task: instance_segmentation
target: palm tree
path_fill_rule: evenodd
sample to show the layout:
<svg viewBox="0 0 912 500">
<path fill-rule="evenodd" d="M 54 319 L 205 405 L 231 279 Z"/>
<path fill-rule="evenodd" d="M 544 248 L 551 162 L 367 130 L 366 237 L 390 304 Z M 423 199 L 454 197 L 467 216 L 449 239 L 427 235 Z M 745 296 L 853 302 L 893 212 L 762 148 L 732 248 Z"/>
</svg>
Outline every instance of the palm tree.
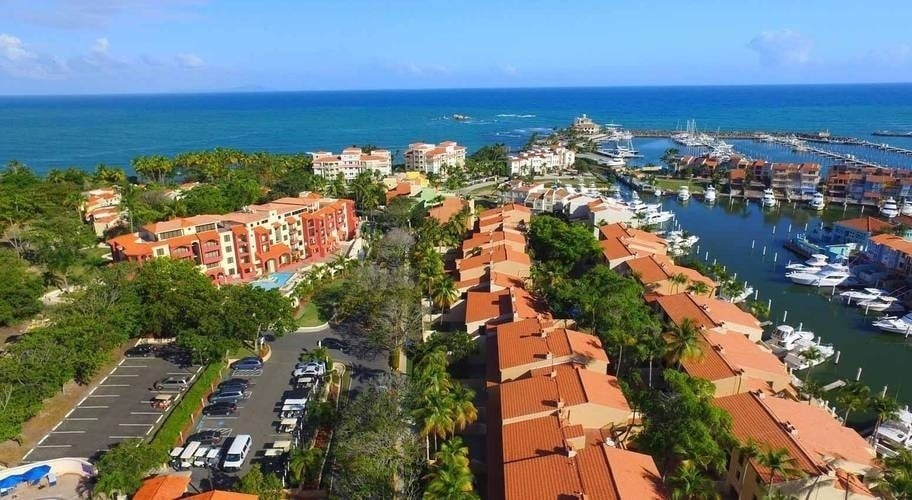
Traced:
<svg viewBox="0 0 912 500">
<path fill-rule="evenodd" d="M 445 312 L 456 300 L 459 296 L 458 291 L 456 288 L 454 279 L 450 276 L 446 276 L 441 279 L 436 280 L 431 284 L 430 295 L 430 299 L 433 306 L 437 309 Z"/>
<path fill-rule="evenodd" d="M 678 273 L 671 276 L 668 280 L 672 283 L 674 292 L 677 293 L 680 287 L 687 284 L 689 280 L 686 274 L 682 273 Z"/>
<path fill-rule="evenodd" d="M 468 456 L 469 450 L 460 436 L 453 436 L 440 445 L 440 449 L 435 456 L 436 464 L 463 467 L 467 467 L 470 462 Z"/>
<path fill-rule="evenodd" d="M 323 453 L 321 449 L 316 447 L 305 450 L 297 447 L 290 456 L 288 465 L 291 476 L 294 483 L 299 485 L 303 482 L 311 483 L 315 482 L 319 474 L 322 463 Z"/>
<path fill-rule="evenodd" d="M 866 385 L 858 381 L 853 381 L 841 388 L 835 399 L 837 403 L 845 409 L 843 422 L 847 422 L 851 412 L 862 408 L 866 405 L 870 398 L 870 388 Z"/>
<path fill-rule="evenodd" d="M 880 427 L 883 422 L 890 419 L 895 418 L 900 408 L 900 403 L 894 398 L 886 395 L 878 396 L 876 395 L 868 399 L 867 409 L 875 414 L 876 420 L 872 439 L 876 439 Z"/>
<path fill-rule="evenodd" d="M 814 345 L 801 352 L 800 356 L 808 362 L 808 366 L 804 375 L 803 382 L 806 383 L 809 379 L 811 372 L 815 365 L 822 361 L 824 358 L 822 351 Z"/>
<path fill-rule="evenodd" d="M 674 500 L 701 500 L 716 499 L 720 498 L 719 493 L 715 490 L 715 486 L 712 480 L 708 477 L 691 461 L 686 460 L 681 463 L 676 471 L 667 479 L 667 483 L 671 491 L 671 498 Z"/>
<path fill-rule="evenodd" d="M 890 494 L 893 498 L 902 499 L 907 499 L 912 498 L 912 452 L 908 449 L 903 448 L 898 450 L 895 456 L 885 458 L 883 461 L 884 469 L 883 475 L 876 483 L 877 488 Z"/>
<path fill-rule="evenodd" d="M 450 388 L 452 384 L 447 369 L 448 360 L 445 350 L 441 348 L 437 348 L 432 350 L 426 354 L 415 364 L 414 371 L 414 378 L 426 394 L 430 392 L 443 392 Z"/>
<path fill-rule="evenodd" d="M 453 411 L 454 428 L 461 431 L 478 419 L 478 411 L 473 402 L 476 394 L 474 390 L 458 382 L 453 384 L 449 392 Z"/>
<path fill-rule="evenodd" d="M 480 497 L 474 491 L 474 487 L 472 482 L 473 478 L 471 471 L 468 467 L 435 466 L 431 473 L 425 477 L 428 481 L 423 495 L 423 499 L 428 500 L 475 500 Z"/>
<path fill-rule="evenodd" d="M 421 435 L 427 437 L 433 436 L 434 440 L 434 447 L 436 450 L 438 437 L 445 437 L 453 432 L 455 428 L 453 405 L 453 400 L 445 391 L 430 391 L 425 394 L 419 407 L 414 410 L 413 416 L 419 420 L 421 427 Z"/>
<path fill-rule="evenodd" d="M 680 366 L 683 361 L 701 358 L 703 354 L 702 347 L 702 337 L 694 320 L 688 317 L 683 320 L 680 325 L 676 325 L 668 332 L 664 336 L 666 341 L 665 352 L 666 361 L 670 364 Z"/>
<path fill-rule="evenodd" d="M 686 291 L 696 295 L 709 295 L 711 290 L 710 286 L 706 283 L 702 281 L 693 281 L 687 286 Z"/>
<path fill-rule="evenodd" d="M 804 473 L 793 466 L 794 459 L 785 448 L 781 448 L 775 449 L 771 448 L 767 448 L 759 452 L 755 458 L 758 464 L 769 470 L 768 483 L 772 494 L 774 481 L 777 475 L 783 480 L 793 477 L 798 477 Z"/>
</svg>

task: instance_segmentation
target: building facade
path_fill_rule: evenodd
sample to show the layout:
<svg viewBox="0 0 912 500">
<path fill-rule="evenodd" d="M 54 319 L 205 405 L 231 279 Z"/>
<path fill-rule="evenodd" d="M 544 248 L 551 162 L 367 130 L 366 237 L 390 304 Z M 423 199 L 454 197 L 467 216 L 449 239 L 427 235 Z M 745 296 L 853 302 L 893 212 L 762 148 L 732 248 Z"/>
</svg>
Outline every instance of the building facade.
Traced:
<svg viewBox="0 0 912 500">
<path fill-rule="evenodd" d="M 392 164 L 392 157 L 390 151 L 379 149 L 372 150 L 368 153 L 357 147 L 345 148 L 339 155 L 323 151 L 312 153 L 313 170 L 315 174 L 328 179 L 335 179 L 340 173 L 347 180 L 351 180 L 364 172 L 369 172 L 379 176 L 387 176 L 391 174 Z"/>
<path fill-rule="evenodd" d="M 540 175 L 571 168 L 575 161 L 575 153 L 571 150 L 562 146 L 548 146 L 533 148 L 508 157 L 508 166 L 511 175 L 522 176 L 530 174 Z"/>
<path fill-rule="evenodd" d="M 353 200 L 323 198 L 313 193 L 305 193 L 298 197 L 286 197 L 261 205 L 251 205 L 244 210 L 223 215 L 201 215 L 149 224 L 136 233 L 119 236 L 108 241 L 114 260 L 140 262 L 158 257 L 192 260 L 204 274 L 219 282 L 237 279 L 245 280 L 273 272 L 304 260 L 325 258 L 343 242 L 353 239 L 358 231 Z"/>
<path fill-rule="evenodd" d="M 462 167 L 465 163 L 466 155 L 466 147 L 459 145 L 453 141 L 445 141 L 436 145 L 427 143 L 411 143 L 405 154 L 405 164 L 407 170 L 415 170 L 438 175 L 445 174 L 445 166 L 452 166 Z"/>
</svg>

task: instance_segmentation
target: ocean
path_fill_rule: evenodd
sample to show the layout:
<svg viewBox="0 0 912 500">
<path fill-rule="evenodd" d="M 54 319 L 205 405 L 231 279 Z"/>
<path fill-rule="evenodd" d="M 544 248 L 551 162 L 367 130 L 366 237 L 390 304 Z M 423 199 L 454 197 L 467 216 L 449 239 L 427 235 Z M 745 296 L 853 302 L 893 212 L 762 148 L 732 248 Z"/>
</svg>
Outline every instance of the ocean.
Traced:
<svg viewBox="0 0 912 500">
<path fill-rule="evenodd" d="M 874 129 L 912 130 L 912 84 L 864 85 L 740 86 L 425 90 L 156 95 L 0 97 L 0 162 L 18 159 L 40 173 L 53 168 L 77 167 L 92 170 L 98 163 L 126 167 L 136 155 L 176 153 L 222 146 L 242 149 L 281 152 L 336 151 L 348 145 L 369 143 L 402 153 L 410 142 L 455 140 L 472 148 L 501 141 L 514 149 L 521 147 L 533 132 L 546 133 L 556 127 L 565 127 L 577 116 L 585 112 L 599 123 L 614 122 L 631 129 L 684 129 L 686 120 L 695 119 L 700 130 L 764 130 L 813 132 L 828 130 L 833 134 L 869 137 Z M 876 140 L 912 149 L 912 138 L 880 138 Z M 473 117 L 464 123 L 450 118 L 456 113 Z M 665 145 L 652 141 L 656 149 Z"/>
</svg>

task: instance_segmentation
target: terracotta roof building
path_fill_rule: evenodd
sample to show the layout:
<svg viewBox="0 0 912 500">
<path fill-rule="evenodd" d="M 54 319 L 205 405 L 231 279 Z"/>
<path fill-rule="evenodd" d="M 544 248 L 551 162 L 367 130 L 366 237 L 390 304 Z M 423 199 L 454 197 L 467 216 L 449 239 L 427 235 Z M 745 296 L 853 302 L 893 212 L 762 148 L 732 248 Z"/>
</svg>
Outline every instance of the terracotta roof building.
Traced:
<svg viewBox="0 0 912 500">
<path fill-rule="evenodd" d="M 492 249 L 498 246 L 509 246 L 514 252 L 522 253 L 526 253 L 526 240 L 523 234 L 514 230 L 507 229 L 493 231 L 489 233 L 475 233 L 469 238 L 463 241 L 461 247 L 463 256 L 467 257 L 477 249 L 483 251 Z"/>
<path fill-rule="evenodd" d="M 691 318 L 699 328 L 721 332 L 727 330 L 742 333 L 755 342 L 760 340 L 763 332 L 760 322 L 752 315 L 740 309 L 737 305 L 723 300 L 698 296 L 686 292 L 665 296 L 653 296 L 649 298 L 664 317 L 676 325 L 680 326 L 685 318 Z"/>
<path fill-rule="evenodd" d="M 512 203 L 486 210 L 478 214 L 478 226 L 477 228 L 479 232 L 489 232 L 501 229 L 510 229 L 517 230 L 523 228 L 528 228 L 531 220 L 532 210 L 528 207 L 519 204 Z"/>
<path fill-rule="evenodd" d="M 465 300 L 455 304 L 449 313 L 447 322 L 465 323 L 466 331 L 471 334 L 485 333 L 488 327 L 499 324 L 529 318 L 535 318 L 542 315 L 547 315 L 547 308 L 522 287 L 511 287 L 492 292 L 472 291 L 468 292 Z"/>
<path fill-rule="evenodd" d="M 340 174 L 347 180 L 353 180 L 360 174 L 366 172 L 381 176 L 391 175 L 392 157 L 389 150 L 375 149 L 368 153 L 357 147 L 345 148 L 339 155 L 324 151 L 312 153 L 312 164 L 314 174 L 332 180 Z"/>
<path fill-rule="evenodd" d="M 667 256 L 658 254 L 627 260 L 617 267 L 618 272 L 633 277 L 650 292 L 661 295 L 671 295 L 687 290 L 693 283 L 702 283 L 707 287 L 707 292 L 701 295 L 708 297 L 714 296 L 716 288 L 715 282 L 709 278 L 690 268 L 675 265 Z M 673 277 L 681 275 L 688 281 L 682 283 L 674 282 Z"/>
<path fill-rule="evenodd" d="M 440 204 L 428 210 L 428 216 L 432 218 L 442 225 L 450 221 L 451 218 L 468 206 L 467 201 L 461 198 L 453 196 L 446 196 Z M 467 219 L 467 227 L 472 228 L 471 219 Z"/>
<path fill-rule="evenodd" d="M 625 261 L 646 256 L 667 254 L 667 244 L 663 239 L 649 232 L 629 227 L 620 223 L 601 225 L 598 230 L 599 243 L 606 263 L 613 269 Z"/>
<path fill-rule="evenodd" d="M 466 148 L 452 141 L 444 141 L 437 145 L 425 143 L 411 143 L 405 153 L 405 165 L 408 170 L 414 170 L 441 175 L 445 175 L 445 166 L 460 167 L 465 164 Z"/>
<path fill-rule="evenodd" d="M 600 339 L 593 335 L 566 328 L 566 320 L 557 320 L 538 318 L 530 318 L 498 325 L 488 343 L 489 353 L 492 357 L 489 362 L 494 370 L 496 382 L 504 382 L 522 377 L 533 371 L 563 364 L 578 365 L 594 372 L 603 374 L 607 373 L 609 361 Z"/>
<path fill-rule="evenodd" d="M 772 481 L 781 493 L 802 498 L 837 499 L 851 498 L 856 499 L 873 497 L 864 485 L 877 473 L 874 450 L 857 432 L 841 424 L 823 408 L 803 402 L 767 396 L 760 392 L 752 392 L 715 399 L 714 404 L 732 415 L 732 433 L 742 443 L 752 440 L 762 448 L 785 449 L 791 460 L 791 466 L 801 471 L 801 476 L 787 477 L 777 474 Z M 741 498 L 755 498 L 769 482 L 770 471 L 753 458 L 746 458 L 736 450 L 732 454 L 727 481 L 730 488 Z"/>
<path fill-rule="evenodd" d="M 132 495 L 133 500 L 173 500 L 181 498 L 185 495 L 191 481 L 191 476 L 189 472 L 180 473 L 155 476 L 143 481 L 141 487 Z"/>
<path fill-rule="evenodd" d="M 501 245 L 483 251 L 479 254 L 456 260 L 456 265 L 458 281 L 465 281 L 482 276 L 488 269 L 523 279 L 529 276 L 532 262 L 528 254 L 514 250 L 511 246 Z"/>
<path fill-rule="evenodd" d="M 791 377 L 785 365 L 766 348 L 748 339 L 744 334 L 728 331 L 717 332 L 712 330 L 704 330 L 701 334 L 702 357 L 696 359 L 682 360 L 682 367 L 689 375 L 712 382 L 716 388 L 716 397 L 726 396 L 756 390 L 762 390 L 772 393 L 791 390 Z"/>
</svg>

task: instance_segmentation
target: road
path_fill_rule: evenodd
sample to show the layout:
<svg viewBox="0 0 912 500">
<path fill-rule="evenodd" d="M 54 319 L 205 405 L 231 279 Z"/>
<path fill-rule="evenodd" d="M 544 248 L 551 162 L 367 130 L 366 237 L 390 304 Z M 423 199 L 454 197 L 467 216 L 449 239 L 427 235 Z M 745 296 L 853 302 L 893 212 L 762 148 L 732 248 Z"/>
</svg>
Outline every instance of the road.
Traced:
<svg viewBox="0 0 912 500">
<path fill-rule="evenodd" d="M 316 349 L 322 340 L 329 337 L 338 339 L 342 337 L 329 328 L 313 333 L 296 332 L 286 335 L 271 342 L 272 356 L 265 364 L 261 374 L 250 378 L 253 382 L 250 399 L 240 402 L 238 412 L 232 417 L 208 417 L 201 420 L 198 429 L 217 429 L 229 435 L 250 434 L 253 440 L 252 452 L 245 467 L 237 474 L 226 474 L 206 469 L 194 469 L 192 487 L 201 491 L 208 490 L 211 483 L 222 489 L 229 488 L 235 479 L 247 471 L 252 463 L 260 462 L 266 470 L 279 465 L 264 458 L 265 451 L 275 441 L 289 439 L 289 435 L 278 433 L 279 411 L 286 392 L 291 389 L 291 373 L 301 354 L 308 350 Z M 382 384 L 389 363 L 385 353 L 370 353 L 354 348 L 345 351 L 329 350 L 334 361 L 343 363 L 352 370 L 351 397 L 380 380 Z"/>
</svg>

